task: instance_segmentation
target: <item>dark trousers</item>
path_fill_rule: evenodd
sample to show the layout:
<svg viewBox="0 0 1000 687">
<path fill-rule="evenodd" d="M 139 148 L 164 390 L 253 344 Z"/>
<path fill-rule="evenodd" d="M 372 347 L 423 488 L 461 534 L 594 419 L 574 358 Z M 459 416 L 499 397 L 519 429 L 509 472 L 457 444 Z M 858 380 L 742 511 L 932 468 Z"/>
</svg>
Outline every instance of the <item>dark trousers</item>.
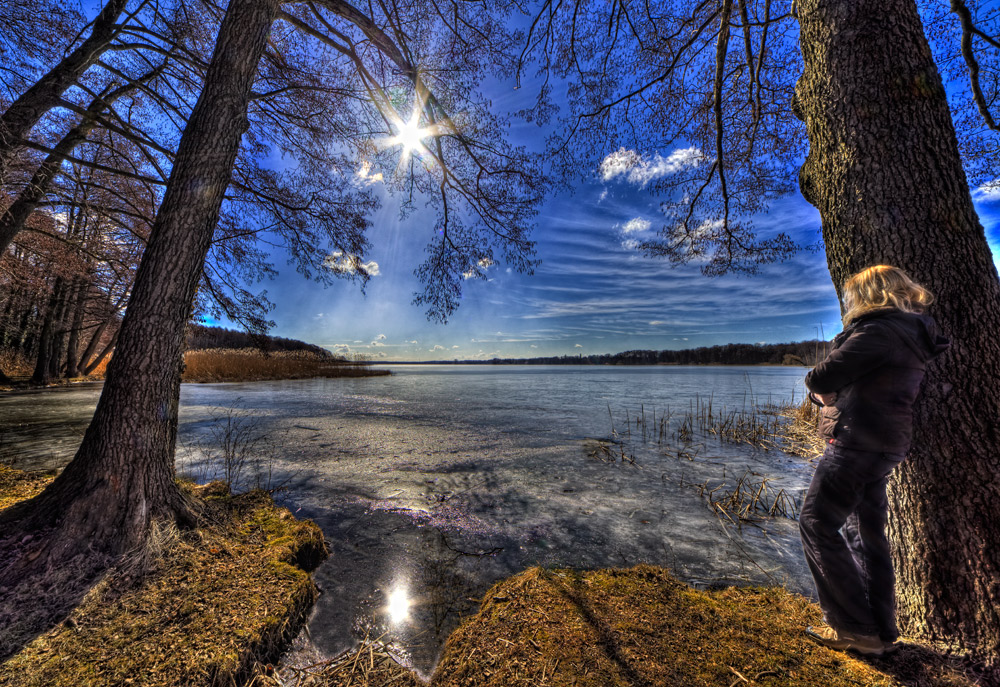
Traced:
<svg viewBox="0 0 1000 687">
<path fill-rule="evenodd" d="M 828 624 L 835 629 L 856 634 L 877 635 L 885 641 L 895 641 L 898 637 L 895 612 L 894 576 L 885 529 L 887 514 L 886 481 L 893 468 L 903 460 L 903 455 L 875 453 L 828 445 L 816 469 L 803 504 L 799 520 L 803 549 L 818 592 L 819 600 Z"/>
</svg>

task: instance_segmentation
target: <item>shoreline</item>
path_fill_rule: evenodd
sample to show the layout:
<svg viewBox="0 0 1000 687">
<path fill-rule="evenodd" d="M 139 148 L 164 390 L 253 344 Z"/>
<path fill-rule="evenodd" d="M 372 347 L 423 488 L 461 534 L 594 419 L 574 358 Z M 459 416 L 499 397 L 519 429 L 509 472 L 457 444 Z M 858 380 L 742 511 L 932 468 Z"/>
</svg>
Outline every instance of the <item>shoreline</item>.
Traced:
<svg viewBox="0 0 1000 687">
<path fill-rule="evenodd" d="M 591 570 L 531 568 L 495 583 L 479 600 L 479 608 L 450 634 L 429 684 L 439 687 L 589 686 L 680 685 L 695 687 L 750 684 L 765 687 L 843 687 L 860 684 L 876 687 L 972 687 L 979 684 L 976 665 L 926 644 L 907 643 L 894 655 L 869 659 L 824 648 L 807 639 L 802 628 L 821 621 L 819 606 L 781 587 L 729 586 L 701 591 L 679 581 L 665 568 L 643 564 L 634 567 Z M 222 483 L 190 487 L 215 514 L 215 524 L 170 536 L 162 554 L 137 586 L 115 569 L 88 594 L 69 616 L 0 664 L 0 684 L 9 687 L 80 684 L 113 685 L 132 677 L 148 687 L 190 684 L 245 684 L 273 687 L 307 676 L 328 687 L 419 687 L 428 683 L 399 661 L 395 649 L 372 640 L 327 661 L 301 666 L 280 664 L 279 658 L 302 628 L 318 593 L 309 573 L 328 555 L 321 531 L 311 521 L 300 521 L 260 491 L 233 496 Z M 0 467 L 0 508 L 33 495 L 53 478 Z"/>
<path fill-rule="evenodd" d="M 329 555 L 320 529 L 309 520 L 299 520 L 261 491 L 233 495 L 219 482 L 201 486 L 184 485 L 206 508 L 203 520 L 196 529 L 157 528 L 145 552 L 126 556 L 97 581 L 67 617 L 28 641 L 12 640 L 22 647 L 0 665 L 0 686 L 15 687 L 42 685 L 103 685 L 140 684 L 150 687 L 196 684 L 217 685 L 243 684 L 278 660 L 304 626 L 319 592 L 310 573 Z M 54 478 L 52 474 L 25 473 L 0 465 L 0 509 L 35 495 Z"/>
</svg>

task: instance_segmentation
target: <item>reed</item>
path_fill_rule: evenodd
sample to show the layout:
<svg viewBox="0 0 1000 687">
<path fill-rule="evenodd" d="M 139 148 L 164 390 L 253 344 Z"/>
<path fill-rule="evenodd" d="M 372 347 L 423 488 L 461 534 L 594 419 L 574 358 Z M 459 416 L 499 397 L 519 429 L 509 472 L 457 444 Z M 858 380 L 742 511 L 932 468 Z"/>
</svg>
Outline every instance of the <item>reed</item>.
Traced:
<svg viewBox="0 0 1000 687">
<path fill-rule="evenodd" d="M 375 369 L 365 363 L 350 362 L 331 356 L 325 356 L 309 351 L 286 351 L 267 353 L 254 349 L 205 349 L 186 352 L 184 360 L 185 366 L 182 380 L 186 382 L 220 382 L 253 381 L 277 379 L 297 379 L 319 377 L 362 377 L 388 375 L 388 370 Z"/>
<path fill-rule="evenodd" d="M 699 439 L 715 438 L 722 442 L 733 444 L 745 444 L 764 451 L 777 450 L 801 457 L 814 457 L 822 453 L 824 442 L 815 434 L 818 418 L 817 407 L 806 399 L 800 403 L 775 403 L 769 399 L 762 404 L 750 395 L 740 408 L 719 407 L 711 394 L 707 397 L 696 396 L 684 412 L 674 412 L 670 407 L 660 413 L 654 406 L 648 413 L 643 403 L 634 419 L 625 408 L 625 425 L 628 429 L 623 432 L 615 430 L 614 419 L 609 406 L 613 438 L 625 433 L 625 441 L 657 445 L 663 451 L 673 452 L 677 444 L 687 445 Z"/>
<path fill-rule="evenodd" d="M 727 484 L 724 482 L 709 490 L 707 482 L 696 486 L 701 497 L 707 498 L 710 506 L 715 512 L 738 527 L 745 523 L 754 523 L 765 517 L 783 517 L 796 520 L 798 507 L 795 501 L 783 488 L 775 490 L 770 484 L 771 478 L 746 470 L 731 489 L 723 489 Z"/>
</svg>

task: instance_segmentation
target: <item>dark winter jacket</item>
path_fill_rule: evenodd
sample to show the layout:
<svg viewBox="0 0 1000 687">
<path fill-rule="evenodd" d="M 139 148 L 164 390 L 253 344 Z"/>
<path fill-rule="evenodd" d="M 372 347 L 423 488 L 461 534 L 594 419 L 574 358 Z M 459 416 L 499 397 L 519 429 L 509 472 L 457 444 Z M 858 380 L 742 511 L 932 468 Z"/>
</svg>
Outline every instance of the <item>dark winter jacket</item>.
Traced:
<svg viewBox="0 0 1000 687">
<path fill-rule="evenodd" d="M 835 404 L 821 410 L 820 433 L 831 443 L 858 450 L 899 454 L 905 454 L 909 449 L 912 431 L 912 405 L 918 393 L 927 362 L 949 347 L 949 341 L 939 334 L 934 320 L 926 315 L 906 313 L 895 309 L 882 309 L 861 315 L 833 340 L 833 351 L 807 375 L 805 382 L 810 391 L 820 394 L 837 393 Z"/>
</svg>

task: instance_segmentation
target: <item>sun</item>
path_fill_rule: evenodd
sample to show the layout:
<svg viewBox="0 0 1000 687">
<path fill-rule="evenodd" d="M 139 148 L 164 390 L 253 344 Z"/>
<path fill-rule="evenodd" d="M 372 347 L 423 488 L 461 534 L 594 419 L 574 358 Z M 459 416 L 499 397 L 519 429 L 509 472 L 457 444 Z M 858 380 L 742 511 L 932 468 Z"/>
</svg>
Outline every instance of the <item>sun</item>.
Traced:
<svg viewBox="0 0 1000 687">
<path fill-rule="evenodd" d="M 420 118 L 420 110 L 416 109 L 409 121 L 400 120 L 395 126 L 396 130 L 396 135 L 389 139 L 390 145 L 401 145 L 403 149 L 403 155 L 408 156 L 423 149 L 423 140 L 432 134 L 429 127 L 421 127 L 419 122 Z"/>
</svg>

